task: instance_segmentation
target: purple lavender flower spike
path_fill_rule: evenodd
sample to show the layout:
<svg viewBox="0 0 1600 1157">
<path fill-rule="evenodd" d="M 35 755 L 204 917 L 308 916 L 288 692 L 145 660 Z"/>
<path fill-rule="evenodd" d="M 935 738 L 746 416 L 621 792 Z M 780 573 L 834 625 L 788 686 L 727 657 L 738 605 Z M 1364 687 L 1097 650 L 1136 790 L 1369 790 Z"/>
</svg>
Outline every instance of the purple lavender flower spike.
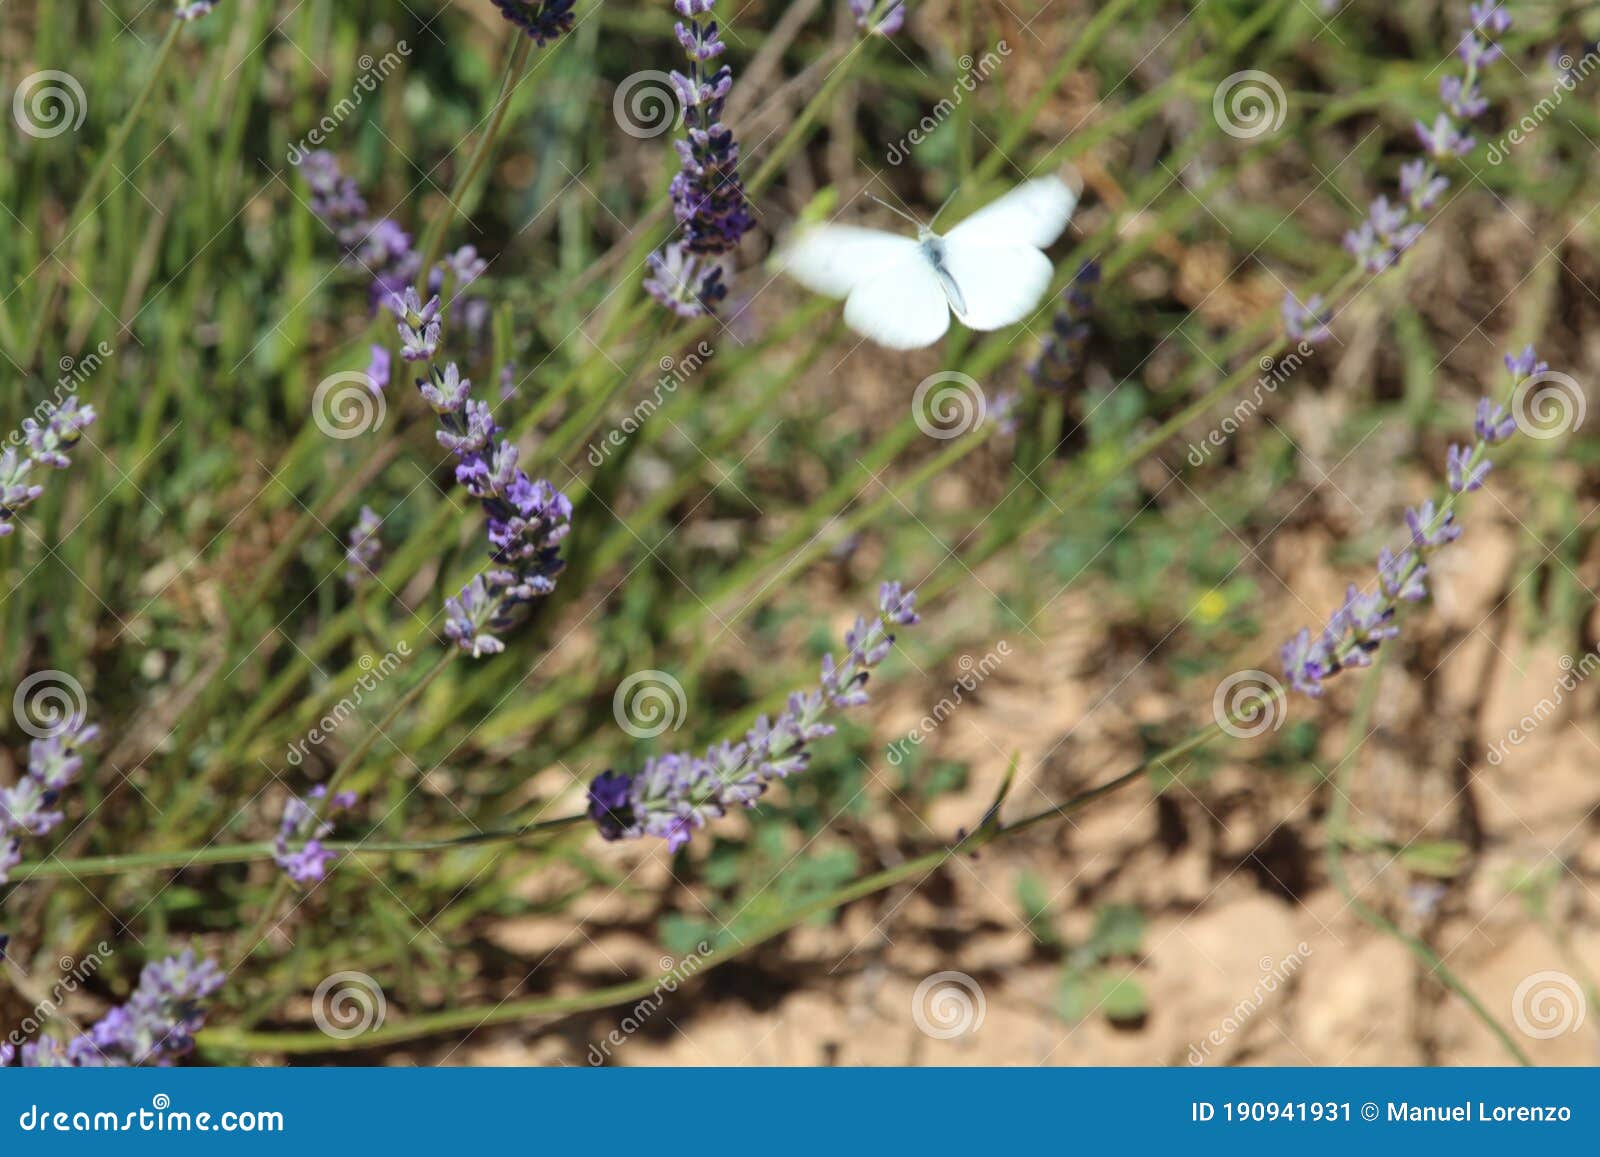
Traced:
<svg viewBox="0 0 1600 1157">
<path fill-rule="evenodd" d="M 858 28 L 868 32 L 886 37 L 892 36 L 903 28 L 906 18 L 906 11 L 903 3 L 896 2 L 875 24 L 871 19 L 873 11 L 878 7 L 877 0 L 848 0 L 848 5 Z"/>
<path fill-rule="evenodd" d="M 495 6 L 505 18 L 534 40 L 535 44 L 542 47 L 570 32 L 574 24 L 574 12 L 575 0 L 493 0 Z"/>
<path fill-rule="evenodd" d="M 1037 386 L 1060 393 L 1069 389 L 1083 363 L 1084 351 L 1093 332 L 1091 321 L 1101 270 L 1098 262 L 1091 260 L 1083 263 L 1062 293 L 1061 304 L 1054 316 L 1038 358 L 1030 368 L 1030 375 Z"/>
<path fill-rule="evenodd" d="M 1504 408 L 1486 397 L 1479 400 L 1476 414 L 1475 431 L 1478 438 L 1491 445 L 1497 444 L 1510 438 L 1517 430 L 1515 418 L 1507 414 Z"/>
<path fill-rule="evenodd" d="M 1439 547 L 1459 538 L 1460 530 L 1453 511 L 1445 511 L 1442 516 L 1436 511 L 1434 500 L 1428 499 L 1420 507 L 1407 509 L 1405 517 L 1413 545 L 1419 547 Z"/>
<path fill-rule="evenodd" d="M 125 1003 L 115 1007 L 83 1033 L 64 1044 L 50 1037 L 0 1050 L 0 1067 L 18 1061 L 24 1067 L 169 1067 L 193 1049 L 195 1035 L 204 1024 L 204 1005 L 223 985 L 226 976 L 214 961 L 198 959 L 191 948 L 178 955 L 144 965 L 138 984 Z"/>
<path fill-rule="evenodd" d="M 366 373 L 370 389 L 376 394 L 381 394 L 390 385 L 392 369 L 392 357 L 385 347 L 373 344 L 370 348 L 370 359 Z"/>
<path fill-rule="evenodd" d="M 93 406 L 79 406 L 76 398 L 70 396 L 41 421 L 31 417 L 24 420 L 21 427 L 26 453 L 20 453 L 11 446 L 0 452 L 0 539 L 14 533 L 13 521 L 18 513 L 33 503 L 43 492 L 43 487 L 29 477 L 36 466 L 59 470 L 67 468 L 71 462 L 69 453 L 80 443 L 84 430 L 97 419 Z"/>
<path fill-rule="evenodd" d="M 866 703 L 864 688 L 871 668 L 882 662 L 892 648 L 894 636 L 886 632 L 889 625 L 910 626 L 920 621 L 915 611 L 915 595 L 893 581 L 881 586 L 877 614 L 870 620 L 858 619 L 846 636 L 847 657 L 837 664 L 831 655 L 824 657 L 818 689 L 791 695 L 785 710 L 773 719 L 758 717 L 740 742 L 723 741 L 708 748 L 702 757 L 683 752 L 650 757 L 636 775 L 608 769 L 590 783 L 588 814 L 606 840 L 661 837 L 673 853 L 684 845 L 696 830 L 735 807 L 754 807 L 773 780 L 804 771 L 810 760 L 809 744 L 834 732 L 823 719 L 829 708 L 840 709 Z M 703 3 L 707 0 L 679 0 L 683 3 Z"/>
<path fill-rule="evenodd" d="M 1381 588 L 1392 601 L 1419 601 L 1426 596 L 1426 587 L 1423 581 L 1428 572 L 1426 565 L 1419 561 L 1415 551 L 1407 549 L 1396 555 L 1385 546 L 1380 552 L 1377 565 Z"/>
<path fill-rule="evenodd" d="M 1400 174 L 1400 191 L 1414 212 L 1424 212 L 1433 208 L 1450 185 L 1448 178 L 1436 174 L 1428 160 L 1417 158 L 1403 165 Z"/>
<path fill-rule="evenodd" d="M 9 871 L 21 860 L 20 837 L 42 837 L 54 830 L 64 819 L 64 812 L 57 807 L 64 791 L 79 780 L 83 766 L 83 753 L 98 739 L 99 729 L 75 717 L 60 730 L 33 740 L 29 746 L 26 772 L 9 788 L 0 788 L 0 884 L 7 882 Z"/>
<path fill-rule="evenodd" d="M 1328 339 L 1332 335 L 1327 323 L 1325 302 L 1320 295 L 1314 295 L 1303 304 L 1292 292 L 1286 294 L 1282 304 L 1282 311 L 1286 332 L 1291 339 L 1317 344 Z"/>
<path fill-rule="evenodd" d="M 505 646 L 492 631 L 500 612 L 499 600 L 491 594 L 484 575 L 479 574 L 467 583 L 456 597 L 447 599 L 445 605 L 447 618 L 444 630 L 446 635 L 474 658 L 503 651 Z"/>
<path fill-rule="evenodd" d="M 286 802 L 274 844 L 273 859 L 296 884 L 314 884 L 322 881 L 337 854 L 321 842 L 335 829 L 330 817 L 355 805 L 357 796 L 350 792 L 338 792 L 330 802 L 326 816 L 319 816 L 316 804 L 328 796 L 326 786 L 318 785 L 308 793 L 307 800 L 293 795 Z"/>
<path fill-rule="evenodd" d="M 1474 450 L 1470 447 L 1452 444 L 1447 451 L 1447 480 L 1450 491 L 1457 494 L 1479 490 L 1492 467 L 1492 462 L 1485 460 L 1473 465 Z"/>
<path fill-rule="evenodd" d="M 710 18 L 715 0 L 675 0 L 674 8 L 685 19 L 674 27 L 688 62 L 688 73 L 672 72 L 669 79 L 682 107 L 687 139 L 675 142 L 681 165 L 670 186 L 675 217 L 683 236 L 651 259 L 644 287 L 653 298 L 685 318 L 709 313 L 726 294 L 722 265 L 714 259 L 734 250 L 756 221 L 738 172 L 739 148 L 731 132 L 720 120 L 733 80 L 732 70 L 724 64 L 711 73 L 707 66 L 725 51 L 716 20 Z"/>
<path fill-rule="evenodd" d="M 1471 136 L 1461 131 L 1447 113 L 1440 112 L 1431 126 L 1419 120 L 1415 124 L 1418 139 L 1434 158 L 1443 159 L 1465 156 L 1473 150 L 1476 142 Z"/>
<path fill-rule="evenodd" d="M 347 540 L 345 581 L 352 589 L 359 588 L 371 580 L 376 574 L 383 551 L 383 545 L 378 535 L 383 520 L 368 506 L 362 505 L 357 521 L 349 533 Z"/>
<path fill-rule="evenodd" d="M 191 22 L 199 19 L 209 14 L 221 0 L 190 0 L 178 4 L 175 14 L 176 19 L 181 22 Z"/>
<path fill-rule="evenodd" d="M 1508 370 L 1518 382 L 1527 377 L 1541 375 L 1548 371 L 1548 363 L 1539 360 L 1534 347 L 1529 343 L 1521 352 L 1505 355 L 1504 361 Z"/>
</svg>

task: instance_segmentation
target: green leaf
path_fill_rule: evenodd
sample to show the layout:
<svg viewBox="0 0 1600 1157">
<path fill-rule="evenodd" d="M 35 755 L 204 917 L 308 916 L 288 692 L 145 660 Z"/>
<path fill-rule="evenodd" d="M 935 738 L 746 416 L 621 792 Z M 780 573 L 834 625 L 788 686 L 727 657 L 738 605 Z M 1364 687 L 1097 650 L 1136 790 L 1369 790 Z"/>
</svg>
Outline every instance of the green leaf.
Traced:
<svg viewBox="0 0 1600 1157">
<path fill-rule="evenodd" d="M 1125 1023 L 1143 1018 L 1149 1009 L 1145 991 L 1132 974 L 1117 975 L 1110 972 L 1101 972 L 1099 976 L 1101 1010 L 1109 1020 L 1115 1023 Z"/>
<path fill-rule="evenodd" d="M 1099 957 L 1136 955 L 1140 949 L 1144 927 L 1143 915 L 1137 907 L 1124 904 L 1115 904 L 1104 907 L 1098 912 L 1095 925 L 1090 937 L 1089 945 Z"/>
</svg>

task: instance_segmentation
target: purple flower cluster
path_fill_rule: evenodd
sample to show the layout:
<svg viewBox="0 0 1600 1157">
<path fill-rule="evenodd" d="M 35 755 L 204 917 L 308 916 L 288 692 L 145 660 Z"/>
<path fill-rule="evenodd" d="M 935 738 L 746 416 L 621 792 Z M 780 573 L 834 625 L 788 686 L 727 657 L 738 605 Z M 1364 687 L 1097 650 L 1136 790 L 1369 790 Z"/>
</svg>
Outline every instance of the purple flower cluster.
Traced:
<svg viewBox="0 0 1600 1157">
<path fill-rule="evenodd" d="M 14 518 L 22 510 L 33 503 L 43 492 L 43 487 L 32 481 L 30 477 L 35 466 L 62 470 L 70 465 L 69 452 L 80 442 L 83 431 L 97 419 L 93 406 L 79 406 L 76 397 L 71 397 L 53 409 L 43 421 L 32 418 L 25 419 L 22 426 L 25 450 L 20 454 L 11 446 L 0 452 L 0 539 L 15 533 Z"/>
<path fill-rule="evenodd" d="M 901 30 L 904 25 L 906 17 L 906 10 L 903 3 L 897 1 L 874 23 L 871 16 L 879 4 L 878 0 L 848 0 L 848 5 L 859 29 L 887 37 L 892 36 Z"/>
<path fill-rule="evenodd" d="M 505 18 L 534 40 L 541 47 L 569 32 L 573 28 L 575 0 L 492 0 Z"/>
<path fill-rule="evenodd" d="M 810 760 L 809 743 L 832 734 L 835 728 L 822 721 L 828 711 L 864 705 L 868 700 L 865 686 L 871 670 L 889 656 L 895 637 L 888 629 L 891 625 L 910 626 L 918 622 L 914 593 L 904 591 L 899 583 L 887 582 L 880 588 L 878 614 L 870 621 L 859 617 L 845 638 L 847 653 L 837 664 L 831 653 L 824 657 L 817 689 L 792 694 L 785 710 L 774 719 L 759 717 L 740 743 L 721 742 L 708 748 L 703 756 L 679 753 L 650 757 L 638 773 L 603 772 L 590 783 L 588 812 L 607 841 L 655 836 L 666 840 L 670 852 L 681 848 L 697 829 L 736 806 L 753 807 L 772 781 L 806 769 Z"/>
<path fill-rule="evenodd" d="M 1450 181 L 1435 170 L 1435 163 L 1458 159 L 1471 153 L 1476 143 L 1463 126 L 1482 115 L 1489 107 L 1478 86 L 1481 69 L 1499 58 L 1502 50 L 1490 38 L 1508 31 L 1512 19 L 1501 4 L 1489 0 L 1471 5 L 1472 27 L 1463 34 L 1457 53 L 1465 67 L 1464 75 L 1448 75 L 1440 81 L 1441 108 L 1431 125 L 1418 120 L 1415 130 L 1426 154 L 1403 165 L 1400 178 L 1400 204 L 1381 196 L 1372 203 L 1366 221 L 1345 236 L 1345 246 L 1370 273 L 1380 273 L 1412 246 L 1423 231 L 1423 223 L 1411 218 L 1429 211 L 1449 187 Z"/>
<path fill-rule="evenodd" d="M 21 861 L 20 836 L 40 837 L 46 835 L 62 822 L 65 813 L 55 809 L 63 791 L 77 781 L 82 771 L 82 753 L 98 738 L 99 729 L 73 717 L 60 730 L 30 742 L 27 770 L 14 786 L 0 789 L 0 884 L 6 883 L 9 872 Z"/>
<path fill-rule="evenodd" d="M 1385 547 L 1378 556 L 1376 589 L 1366 593 L 1351 584 L 1344 602 L 1317 636 L 1305 627 L 1283 646 L 1280 657 L 1290 687 L 1313 697 L 1321 696 L 1324 681 L 1348 668 L 1368 666 L 1381 642 L 1397 635 L 1396 614 L 1401 603 L 1419 601 L 1426 596 L 1427 557 L 1460 536 L 1454 508 L 1460 495 L 1480 488 L 1491 467 L 1488 450 L 1510 438 L 1517 430 L 1516 421 L 1491 399 L 1483 398 L 1478 404 L 1473 445 L 1451 445 L 1447 455 L 1447 480 L 1450 497 L 1441 503 L 1429 500 L 1405 512 L 1408 541 L 1398 553 Z M 1548 369 L 1528 346 L 1523 352 L 1505 357 L 1513 392 L 1523 381 Z"/>
<path fill-rule="evenodd" d="M 335 829 L 331 820 L 318 814 L 316 803 L 327 797 L 327 788 L 319 784 L 308 793 L 309 801 L 293 795 L 286 802 L 274 843 L 273 859 L 296 884 L 318 883 L 325 877 L 329 864 L 336 855 L 321 842 Z M 329 804 L 327 816 L 353 808 L 358 799 L 354 792 L 346 791 L 334 794 Z"/>
<path fill-rule="evenodd" d="M 1418 241 L 1426 226 L 1419 218 L 1436 205 L 1451 183 L 1435 169 L 1436 163 L 1459 159 L 1471 153 L 1476 143 L 1463 126 L 1481 116 L 1489 106 L 1478 85 L 1482 69 L 1503 54 L 1492 38 L 1505 33 L 1512 23 L 1510 14 L 1496 0 L 1483 0 L 1470 5 L 1471 28 L 1464 32 L 1456 53 L 1464 64 L 1464 75 L 1448 75 L 1440 81 L 1441 108 L 1431 125 L 1418 120 L 1415 127 L 1425 153 L 1401 166 L 1398 202 L 1381 195 L 1370 204 L 1368 215 L 1357 228 L 1346 233 L 1343 244 L 1369 274 L 1381 274 Z M 1317 343 L 1328 336 L 1321 300 L 1315 297 L 1303 305 L 1289 292 L 1283 302 L 1286 330 L 1292 338 Z"/>
<path fill-rule="evenodd" d="M 730 130 L 719 121 L 734 77 L 727 64 L 711 71 L 709 65 L 726 51 L 715 20 L 709 18 L 716 0 L 674 0 L 675 11 L 685 19 L 674 26 L 688 61 L 688 74 L 673 71 L 669 78 L 683 110 L 687 138 L 676 143 L 681 166 L 670 188 L 677 223 L 684 236 L 648 259 L 649 274 L 643 286 L 651 296 L 683 317 L 692 318 L 711 312 L 727 293 L 720 256 L 734 250 L 755 222 L 738 170 L 739 148 Z"/>
<path fill-rule="evenodd" d="M 221 0 L 192 0 L 179 4 L 175 14 L 177 20 L 184 22 L 190 22 L 200 19 L 212 11 Z"/>
<path fill-rule="evenodd" d="M 372 311 L 384 306 L 398 315 L 406 290 L 415 283 L 421 271 L 422 255 L 414 248 L 412 236 L 390 217 L 373 218 L 356 182 L 343 174 L 333 154 L 321 149 L 305 154 L 297 163 L 311 192 L 310 205 L 314 213 L 334 232 L 348 266 L 360 268 L 370 277 L 369 302 Z M 491 308 L 484 299 L 464 292 L 488 268 L 473 246 L 464 246 L 428 271 L 428 292 L 438 294 L 448 278 L 454 279 L 455 307 L 472 341 L 486 330 Z M 389 354 L 376 346 L 368 373 L 374 391 L 382 391 L 389 379 Z"/>
<path fill-rule="evenodd" d="M 0 1043 L 0 1068 L 18 1061 L 24 1067 L 167 1067 L 189 1052 L 204 1021 L 204 1003 L 220 989 L 226 977 L 214 961 L 198 959 L 191 948 L 179 955 L 146 965 L 128 1002 L 113 1008 L 85 1032 L 64 1043 L 49 1037 L 17 1047 L 10 1043 Z"/>
<path fill-rule="evenodd" d="M 368 582 L 376 573 L 384 549 L 378 534 L 383 520 L 368 506 L 362 505 L 357 521 L 349 533 L 347 540 L 345 581 L 352 589 L 357 588 Z"/>
<path fill-rule="evenodd" d="M 1039 356 L 1029 371 L 1036 386 L 1062 394 L 1071 387 L 1082 364 L 1084 350 L 1093 331 L 1090 320 L 1094 306 L 1094 294 L 1099 284 L 1101 273 L 1099 264 L 1091 260 L 1082 265 L 1062 293 L 1062 304 L 1054 316 Z"/>
<path fill-rule="evenodd" d="M 471 579 L 455 597 L 446 600 L 446 635 L 475 658 L 505 649 L 496 634 L 515 624 L 525 605 L 555 590 L 555 577 L 563 567 L 559 546 L 570 530 L 571 501 L 546 480 L 533 481 L 518 465 L 519 451 L 513 442 L 498 437 L 500 432 L 487 403 L 471 397 L 471 383 L 453 362 L 441 366 L 434 361 L 443 337 L 443 317 L 438 296 L 424 303 L 410 287 L 397 307 L 403 359 L 422 365 L 425 375 L 417 379 L 418 390 L 434 412 L 441 427 L 436 435 L 439 443 L 457 457 L 456 480 L 481 502 L 487 516 L 489 555 L 496 567 Z"/>
</svg>

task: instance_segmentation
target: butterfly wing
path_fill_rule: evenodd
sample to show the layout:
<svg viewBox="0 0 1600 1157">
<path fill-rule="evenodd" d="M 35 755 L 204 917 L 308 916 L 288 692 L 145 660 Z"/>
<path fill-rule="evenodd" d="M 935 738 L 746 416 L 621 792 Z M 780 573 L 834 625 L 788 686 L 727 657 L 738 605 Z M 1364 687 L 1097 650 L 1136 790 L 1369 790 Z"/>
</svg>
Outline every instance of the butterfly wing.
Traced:
<svg viewBox="0 0 1600 1157">
<path fill-rule="evenodd" d="M 889 349 L 902 350 L 921 348 L 933 344 L 947 331 L 950 321 L 950 308 L 942 285 L 932 263 L 918 244 L 912 243 L 911 250 L 858 284 L 849 292 L 844 311 L 845 321 L 860 334 Z"/>
<path fill-rule="evenodd" d="M 841 298 L 888 267 L 918 253 L 918 243 L 910 238 L 882 231 L 852 226 L 825 225 L 803 230 L 779 256 L 779 268 L 813 291 L 828 296 Z"/>
<path fill-rule="evenodd" d="M 1068 223 L 1077 203 L 1077 193 L 1059 179 L 1053 176 L 1029 180 L 968 217 L 949 231 L 947 239 L 987 240 L 1004 244 L 1024 244 L 1042 250 L 1054 243 Z"/>
<path fill-rule="evenodd" d="M 1023 320 L 1035 309 L 1049 288 L 1053 270 L 1051 261 L 1040 251 L 1055 241 L 1065 227 L 1077 202 L 1076 193 L 1056 177 L 1029 180 L 956 225 L 942 240 L 942 261 L 960 293 L 950 297 L 962 322 L 974 330 L 996 330 Z"/>
<path fill-rule="evenodd" d="M 1030 315 L 1049 289 L 1053 271 L 1052 263 L 1039 249 L 1018 243 L 998 244 L 984 238 L 956 237 L 954 233 L 943 240 L 942 259 L 946 270 L 960 291 L 950 299 L 962 323 L 975 330 L 986 331 L 1010 326 Z"/>
</svg>

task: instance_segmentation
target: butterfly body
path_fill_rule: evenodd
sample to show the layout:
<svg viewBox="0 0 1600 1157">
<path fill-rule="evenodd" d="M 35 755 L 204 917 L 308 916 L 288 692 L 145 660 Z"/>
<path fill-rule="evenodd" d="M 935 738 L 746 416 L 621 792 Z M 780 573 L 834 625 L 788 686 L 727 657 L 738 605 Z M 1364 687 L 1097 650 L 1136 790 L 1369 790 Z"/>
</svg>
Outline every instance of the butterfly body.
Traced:
<svg viewBox="0 0 1600 1157">
<path fill-rule="evenodd" d="M 890 349 L 913 349 L 933 344 L 947 331 L 951 312 L 972 330 L 995 330 L 1022 320 L 1036 307 L 1048 288 L 1053 268 L 1042 250 L 1060 236 L 1075 206 L 1076 194 L 1056 177 L 1028 181 L 942 234 L 920 224 L 915 238 L 853 226 L 817 226 L 803 233 L 781 256 L 781 268 L 813 291 L 845 299 L 845 320 L 854 330 Z"/>
</svg>

